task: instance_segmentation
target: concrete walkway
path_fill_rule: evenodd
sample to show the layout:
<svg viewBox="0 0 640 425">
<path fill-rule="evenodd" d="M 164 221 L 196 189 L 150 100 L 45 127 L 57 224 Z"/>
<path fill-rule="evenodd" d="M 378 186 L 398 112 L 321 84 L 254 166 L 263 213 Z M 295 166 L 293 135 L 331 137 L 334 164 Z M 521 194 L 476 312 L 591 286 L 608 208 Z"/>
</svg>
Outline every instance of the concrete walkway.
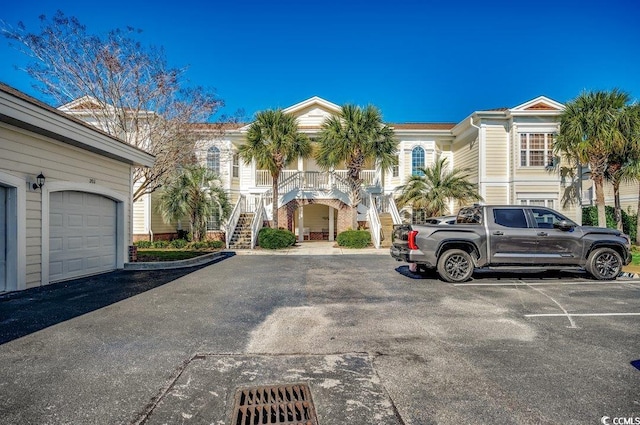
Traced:
<svg viewBox="0 0 640 425">
<path fill-rule="evenodd" d="M 241 250 L 233 251 L 238 255 L 384 255 L 389 256 L 389 247 L 383 247 L 379 249 L 372 247 L 358 249 L 339 247 L 335 241 L 306 241 L 304 242 L 298 242 L 293 246 L 285 249 L 273 250 L 265 249 L 258 247 L 253 250 Z"/>
</svg>

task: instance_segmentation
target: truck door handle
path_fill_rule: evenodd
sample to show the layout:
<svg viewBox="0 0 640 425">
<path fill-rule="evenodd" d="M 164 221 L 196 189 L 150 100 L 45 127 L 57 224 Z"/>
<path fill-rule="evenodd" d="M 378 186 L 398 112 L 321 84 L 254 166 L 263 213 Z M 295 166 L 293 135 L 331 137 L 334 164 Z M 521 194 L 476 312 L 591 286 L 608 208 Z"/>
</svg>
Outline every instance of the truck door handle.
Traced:
<svg viewBox="0 0 640 425">
<path fill-rule="evenodd" d="M 538 232 L 537 235 L 540 236 L 548 236 L 548 233 L 544 232 Z"/>
<path fill-rule="evenodd" d="M 497 231 L 492 234 L 494 235 L 499 235 L 497 236 L 501 235 L 503 235 L 505 234 L 501 231 Z"/>
</svg>

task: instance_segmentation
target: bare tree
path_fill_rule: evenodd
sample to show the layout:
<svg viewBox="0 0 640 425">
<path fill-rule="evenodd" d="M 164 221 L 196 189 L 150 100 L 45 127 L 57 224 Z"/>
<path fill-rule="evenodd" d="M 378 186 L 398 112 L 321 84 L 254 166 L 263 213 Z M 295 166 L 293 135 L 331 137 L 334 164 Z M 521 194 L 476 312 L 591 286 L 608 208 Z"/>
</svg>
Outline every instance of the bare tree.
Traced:
<svg viewBox="0 0 640 425">
<path fill-rule="evenodd" d="M 162 48 L 144 46 L 133 37 L 141 31 L 130 27 L 112 30 L 105 35 L 90 35 L 77 18 L 66 16 L 60 10 L 50 19 L 40 15 L 40 33 L 28 32 L 21 21 L 15 29 L 3 23 L 1 31 L 12 44 L 32 59 L 24 70 L 39 83 L 36 88 L 65 106 L 64 110 L 95 125 L 108 133 L 156 156 L 155 165 L 151 168 L 137 168 L 134 173 L 134 201 L 162 186 L 176 167 L 192 162 L 197 130 L 193 123 L 207 121 L 222 105 L 222 101 L 212 92 L 200 87 L 186 87 L 183 78 L 186 68 L 169 68 Z"/>
</svg>

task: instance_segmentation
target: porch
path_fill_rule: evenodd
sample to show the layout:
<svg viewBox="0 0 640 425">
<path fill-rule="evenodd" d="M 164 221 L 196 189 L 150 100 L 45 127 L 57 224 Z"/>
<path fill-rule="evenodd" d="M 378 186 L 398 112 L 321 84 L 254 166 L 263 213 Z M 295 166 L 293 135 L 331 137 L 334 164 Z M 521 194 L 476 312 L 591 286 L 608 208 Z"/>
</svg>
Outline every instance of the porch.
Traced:
<svg viewBox="0 0 640 425">
<path fill-rule="evenodd" d="M 279 176 L 279 184 L 296 176 L 300 177 L 297 180 L 301 188 L 330 189 L 333 183 L 332 177 L 347 181 L 348 177 L 348 170 L 318 171 L 282 170 Z M 360 176 L 363 186 L 368 187 L 375 187 L 381 185 L 381 178 L 380 173 L 376 170 L 362 170 Z M 272 187 L 273 180 L 268 170 L 256 170 L 255 175 L 255 187 Z"/>
</svg>

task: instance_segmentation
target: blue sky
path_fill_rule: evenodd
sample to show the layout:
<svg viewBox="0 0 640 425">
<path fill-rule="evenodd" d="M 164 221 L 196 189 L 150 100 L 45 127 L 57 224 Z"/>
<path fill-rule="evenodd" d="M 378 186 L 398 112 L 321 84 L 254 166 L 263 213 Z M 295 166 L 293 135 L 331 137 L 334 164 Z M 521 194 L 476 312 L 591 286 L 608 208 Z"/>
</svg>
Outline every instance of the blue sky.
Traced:
<svg viewBox="0 0 640 425">
<path fill-rule="evenodd" d="M 142 42 L 164 47 L 171 66 L 190 66 L 186 76 L 192 84 L 214 89 L 226 104 L 222 112 L 230 114 L 241 107 L 249 119 L 259 110 L 289 106 L 316 95 L 339 105 L 346 103 L 378 106 L 386 122 L 458 122 L 476 110 L 515 106 L 542 94 L 563 103 L 577 96 L 581 91 L 620 88 L 630 93 L 633 99 L 640 99 L 640 4 L 637 0 L 579 1 L 427 1 L 330 0 L 314 1 L 247 0 L 139 3 L 132 1 L 91 2 L 38 0 L 26 2 L 11 2 L 0 10 L 0 19 L 12 26 L 22 20 L 30 31 L 39 30 L 38 15 L 52 16 L 57 9 L 78 18 L 93 34 L 127 26 L 143 29 Z M 0 80 L 42 100 L 26 73 L 14 68 L 25 63 L 25 57 L 8 46 L 7 39 L 0 38 Z"/>
</svg>

